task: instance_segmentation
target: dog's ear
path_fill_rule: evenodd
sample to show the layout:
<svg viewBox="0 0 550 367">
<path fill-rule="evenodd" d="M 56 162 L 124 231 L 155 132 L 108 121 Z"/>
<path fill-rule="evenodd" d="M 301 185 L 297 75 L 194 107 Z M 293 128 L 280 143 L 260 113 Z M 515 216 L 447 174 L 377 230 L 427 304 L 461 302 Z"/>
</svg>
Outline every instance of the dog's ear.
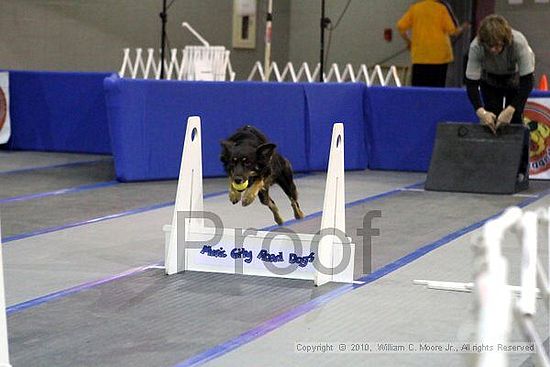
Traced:
<svg viewBox="0 0 550 367">
<path fill-rule="evenodd" d="M 222 149 L 220 157 L 221 161 L 224 162 L 224 163 L 229 161 L 230 157 L 230 152 L 234 144 L 233 142 L 224 140 L 220 142 Z"/>
<path fill-rule="evenodd" d="M 272 143 L 266 143 L 259 146 L 258 147 L 256 151 L 257 157 L 259 161 L 268 162 L 272 156 L 276 147 L 276 145 Z"/>
</svg>

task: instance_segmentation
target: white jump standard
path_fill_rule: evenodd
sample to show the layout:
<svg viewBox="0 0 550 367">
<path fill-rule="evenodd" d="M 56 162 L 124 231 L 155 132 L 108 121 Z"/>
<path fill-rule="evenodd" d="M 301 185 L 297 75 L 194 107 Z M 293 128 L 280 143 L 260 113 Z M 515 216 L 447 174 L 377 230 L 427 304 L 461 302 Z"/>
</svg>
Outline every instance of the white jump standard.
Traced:
<svg viewBox="0 0 550 367">
<path fill-rule="evenodd" d="M 170 275 L 188 270 L 193 271 L 213 272 L 311 280 L 317 285 L 333 282 L 353 283 L 355 246 L 345 234 L 344 136 L 342 123 L 334 123 L 324 198 L 321 229 L 317 234 L 308 234 L 296 233 L 284 228 L 273 231 L 244 230 L 224 227 L 219 218 L 213 213 L 204 212 L 202 180 L 201 125 L 199 117 L 193 116 L 188 119 L 177 190 L 175 206 L 171 225 L 164 225 L 166 236 L 165 261 L 166 273 Z M 205 226 L 206 221 L 214 223 L 214 227 Z"/>
<path fill-rule="evenodd" d="M 544 299 L 547 308 L 550 300 L 549 273 L 545 270 L 538 257 L 538 230 L 539 222 L 545 224 L 550 232 L 550 209 L 523 212 L 519 207 L 510 207 L 500 216 L 487 222 L 483 227 L 482 236 L 476 247 L 476 272 L 475 283 L 444 282 L 424 280 L 414 280 L 415 284 L 423 285 L 433 289 L 464 292 L 475 292 L 478 327 L 476 342 L 491 345 L 503 345 L 509 342 L 510 334 L 514 321 L 519 325 L 526 340 L 532 343 L 535 348 L 537 366 L 550 367 L 550 359 L 543 345 L 543 339 L 535 328 L 534 319 L 537 297 Z M 521 269 L 521 286 L 508 285 L 508 260 L 502 255 L 502 245 L 505 241 L 505 236 L 512 233 L 518 235 L 522 246 Z M 477 357 L 476 367 L 508 367 L 508 357 L 503 350 L 494 352 L 480 353 Z M 537 289 L 537 279 L 541 285 Z"/>
</svg>

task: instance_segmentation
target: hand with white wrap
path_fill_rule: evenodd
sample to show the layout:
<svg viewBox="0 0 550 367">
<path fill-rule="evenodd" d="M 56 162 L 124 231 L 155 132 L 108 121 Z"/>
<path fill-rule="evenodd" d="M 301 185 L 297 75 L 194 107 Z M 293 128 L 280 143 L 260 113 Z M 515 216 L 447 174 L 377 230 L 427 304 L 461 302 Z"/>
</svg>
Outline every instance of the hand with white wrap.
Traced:
<svg viewBox="0 0 550 367">
<path fill-rule="evenodd" d="M 480 107 L 480 108 L 476 110 L 476 115 L 477 115 L 479 119 L 481 124 L 487 126 L 496 136 L 496 121 L 497 119 L 495 114 L 491 112 L 487 111 L 482 107 Z"/>
<path fill-rule="evenodd" d="M 514 107 L 510 105 L 505 108 L 499 115 L 497 119 L 496 128 L 497 129 L 504 125 L 509 124 L 510 124 L 511 121 L 513 117 L 515 111 Z"/>
</svg>

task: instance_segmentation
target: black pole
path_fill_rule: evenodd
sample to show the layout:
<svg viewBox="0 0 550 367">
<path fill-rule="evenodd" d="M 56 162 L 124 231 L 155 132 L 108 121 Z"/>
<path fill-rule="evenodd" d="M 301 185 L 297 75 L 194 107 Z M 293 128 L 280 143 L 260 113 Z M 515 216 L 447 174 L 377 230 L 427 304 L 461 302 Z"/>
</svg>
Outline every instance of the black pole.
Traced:
<svg viewBox="0 0 550 367">
<path fill-rule="evenodd" d="M 320 35 L 320 71 L 319 80 L 320 82 L 324 82 L 324 36 L 326 19 L 325 18 L 325 0 L 322 0 L 321 5 L 321 15 L 320 26 L 321 30 Z"/>
<path fill-rule="evenodd" d="M 167 13 L 167 9 L 166 0 L 163 0 L 163 9 L 161 13 L 159 15 L 161 19 L 162 26 L 161 33 L 161 64 L 160 79 L 164 79 L 165 75 L 164 74 L 164 67 L 165 53 L 166 33 Z"/>
</svg>

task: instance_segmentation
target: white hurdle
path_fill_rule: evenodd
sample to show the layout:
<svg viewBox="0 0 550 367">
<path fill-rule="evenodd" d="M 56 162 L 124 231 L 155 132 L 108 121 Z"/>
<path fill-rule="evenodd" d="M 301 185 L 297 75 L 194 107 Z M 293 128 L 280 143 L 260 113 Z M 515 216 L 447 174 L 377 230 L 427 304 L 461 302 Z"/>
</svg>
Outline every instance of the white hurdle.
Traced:
<svg viewBox="0 0 550 367">
<path fill-rule="evenodd" d="M 0 218 L 0 367 L 11 367 L 9 360 L 8 338 L 7 329 L 6 309 L 5 296 L 4 281 L 3 262 L 3 258 L 2 254 L 3 250 L 2 240 L 1 217 Z"/>
<path fill-rule="evenodd" d="M 510 332 L 514 322 L 520 327 L 525 338 L 535 346 L 537 366 L 550 367 L 550 359 L 543 345 L 542 337 L 535 328 L 533 318 L 536 312 L 537 298 L 543 298 L 548 309 L 550 302 L 550 276 L 538 258 L 538 230 L 539 222 L 546 223 L 550 234 L 550 209 L 524 212 L 519 207 L 510 207 L 500 216 L 487 222 L 483 227 L 482 236 L 476 245 L 476 270 L 475 283 L 444 282 L 423 280 L 414 280 L 414 283 L 433 289 L 464 292 L 475 292 L 477 313 L 477 342 L 492 345 L 505 344 L 509 342 Z M 522 248 L 521 267 L 521 286 L 508 285 L 508 260 L 502 255 L 502 245 L 508 233 L 516 233 L 520 239 Z M 477 354 L 477 367 L 508 367 L 508 357 L 504 350 Z M 541 285 L 537 289 L 537 279 Z M 548 244 L 550 251 L 550 240 Z"/>
<path fill-rule="evenodd" d="M 166 275 L 187 271 L 198 271 L 311 280 L 319 286 L 328 282 L 353 283 L 355 247 L 350 238 L 345 235 L 344 129 L 342 123 L 334 124 L 333 129 L 323 208 L 321 230 L 316 234 L 304 234 L 285 231 L 259 231 L 252 229 L 243 230 L 223 227 L 223 223 L 216 223 L 212 216 L 204 212 L 202 180 L 201 125 L 199 117 L 193 116 L 188 119 L 176 196 L 175 206 L 171 224 L 163 227 L 166 235 L 165 258 Z M 205 219 L 214 222 L 215 227 L 205 227 Z"/>
</svg>

